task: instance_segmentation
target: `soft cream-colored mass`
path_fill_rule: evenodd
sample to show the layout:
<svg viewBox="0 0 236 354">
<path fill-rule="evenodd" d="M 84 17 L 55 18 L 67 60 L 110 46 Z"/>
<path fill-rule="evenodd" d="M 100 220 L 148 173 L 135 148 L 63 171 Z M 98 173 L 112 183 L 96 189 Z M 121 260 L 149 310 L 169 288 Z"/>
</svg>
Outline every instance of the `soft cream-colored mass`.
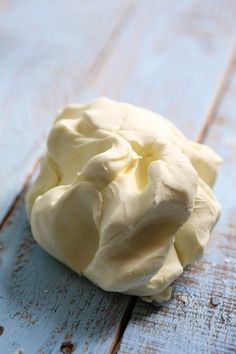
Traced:
<svg viewBox="0 0 236 354">
<path fill-rule="evenodd" d="M 136 295 L 147 301 L 161 301 L 169 298 L 171 293 L 171 284 L 183 271 L 184 266 L 199 259 L 203 254 L 209 235 L 219 216 L 220 207 L 211 189 L 214 183 L 221 158 L 209 147 L 187 140 L 171 122 L 150 111 L 124 103 L 119 103 L 105 98 L 101 98 L 91 103 L 79 105 L 71 105 L 64 109 L 56 119 L 48 138 L 47 152 L 44 158 L 39 176 L 26 197 L 28 214 L 35 240 L 49 253 L 78 273 L 84 275 L 97 285 L 106 290 Z"/>
</svg>

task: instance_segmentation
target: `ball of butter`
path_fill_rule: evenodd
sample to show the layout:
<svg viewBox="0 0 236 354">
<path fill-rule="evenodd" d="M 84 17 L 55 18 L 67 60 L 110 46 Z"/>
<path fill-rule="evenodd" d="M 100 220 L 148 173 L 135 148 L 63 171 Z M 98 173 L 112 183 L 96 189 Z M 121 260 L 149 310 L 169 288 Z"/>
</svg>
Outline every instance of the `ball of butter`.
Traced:
<svg viewBox="0 0 236 354">
<path fill-rule="evenodd" d="M 211 231 L 219 217 L 220 207 L 212 191 L 221 158 L 209 147 L 187 140 L 173 124 L 159 115 L 139 107 L 124 103 L 119 103 L 103 97 L 91 103 L 66 107 L 56 119 L 48 138 L 47 152 L 42 163 L 40 174 L 26 197 L 27 210 L 34 238 L 49 253 L 78 273 L 83 275 L 105 290 L 125 293 L 139 296 L 147 301 L 160 301 L 168 299 L 171 294 L 171 284 L 182 272 L 186 265 L 197 260 L 202 256 Z"/>
</svg>

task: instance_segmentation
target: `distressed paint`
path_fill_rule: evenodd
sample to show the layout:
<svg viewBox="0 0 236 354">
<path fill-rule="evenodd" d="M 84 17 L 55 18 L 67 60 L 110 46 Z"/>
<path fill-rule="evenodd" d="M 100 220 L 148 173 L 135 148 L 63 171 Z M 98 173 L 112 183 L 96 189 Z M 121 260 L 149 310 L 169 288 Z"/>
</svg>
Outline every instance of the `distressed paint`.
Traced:
<svg viewBox="0 0 236 354">
<path fill-rule="evenodd" d="M 0 105 L 1 109 L 0 128 L 0 163 L 1 167 L 0 180 L 2 187 L 0 191 L 0 222 L 16 195 L 20 191 L 26 175 L 30 172 L 35 160 L 43 153 L 46 134 L 57 112 L 72 100 L 76 102 L 92 67 L 96 64 L 96 60 L 109 44 L 110 41 L 115 41 L 117 36 L 133 11 L 132 0 L 117 0 L 113 1 L 103 0 L 102 4 L 95 1 L 89 2 L 73 0 L 48 0 L 32 1 L 28 0 L 11 2 L 8 0 L 0 11 L 0 31 L 1 35 L 0 46 Z"/>
<path fill-rule="evenodd" d="M 105 292 L 95 286 L 87 280 L 79 276 L 47 254 L 33 240 L 26 217 L 24 204 L 22 199 L 7 225 L 1 233 L 0 256 L 1 261 L 0 282 L 0 323 L 4 328 L 4 332 L 0 339 L 0 354 L 13 354 L 18 347 L 23 348 L 25 353 L 59 353 L 61 344 L 69 340 L 74 344 L 76 353 L 86 352 L 91 353 L 105 353 L 109 348 L 113 334 L 125 308 L 129 296 Z"/>
<path fill-rule="evenodd" d="M 9 171 L 18 171 L 21 164 L 21 175 L 17 176 L 15 181 L 5 178 L 6 191 L 9 185 L 14 187 L 14 193 L 5 196 L 8 204 L 25 176 L 34 158 L 38 156 L 42 142 L 42 137 L 48 128 L 50 119 L 56 109 L 70 100 L 89 99 L 98 95 L 106 95 L 144 105 L 168 116 L 189 136 L 193 137 L 200 127 L 203 116 L 216 89 L 216 85 L 226 65 L 234 34 L 234 2 L 229 1 L 227 7 L 224 2 L 206 1 L 203 9 L 198 1 L 183 1 L 177 5 L 170 1 L 152 1 L 144 2 L 135 2 L 136 7 L 125 11 L 112 34 L 107 30 L 110 25 L 109 20 L 103 30 L 110 33 L 104 33 L 103 51 L 100 46 L 92 59 L 87 56 L 83 62 L 85 73 L 81 81 L 74 73 L 75 64 L 80 64 L 77 60 L 79 48 L 75 42 L 62 70 L 60 80 L 53 76 L 52 83 L 49 79 L 51 71 L 40 80 L 36 79 L 25 94 L 27 96 L 19 108 L 22 117 L 21 124 L 26 118 L 27 136 L 20 126 L 14 126 L 18 116 L 4 124 L 9 132 L 9 137 L 18 136 L 16 140 L 7 139 L 11 142 L 11 148 L 5 157 Z M 89 353 L 105 353 L 110 346 L 129 298 L 122 295 L 105 293 L 84 279 L 80 278 L 43 252 L 32 240 L 25 217 L 23 202 L 21 202 L 1 233 L 0 237 L 5 246 L 1 252 L 2 262 L 0 269 L 0 323 L 5 329 L 0 339 L 1 348 L 5 354 L 11 353 L 18 347 L 25 347 L 25 352 L 33 353 L 40 349 L 42 353 L 58 353 L 63 340 L 71 340 L 75 345 L 75 353 L 79 353 L 83 350 Z M 147 332 L 140 324 L 140 331 L 147 333 L 143 341 L 148 341 L 147 347 L 142 346 L 141 340 L 134 328 L 131 332 L 131 338 L 136 337 L 138 347 L 148 349 L 156 337 L 155 326 L 147 324 Z M 54 64 L 57 59 L 58 48 L 65 49 L 60 41 L 50 49 L 50 60 L 43 63 L 42 69 Z M 153 315 L 149 305 L 143 303 L 151 323 Z M 67 13 L 64 30 L 60 28 L 62 39 L 67 36 L 64 32 L 68 18 Z M 24 102 L 33 102 L 33 106 L 22 108 Z M 59 4 L 59 13 L 63 13 L 63 0 Z M 28 109 L 30 113 L 24 119 L 24 109 Z M 22 154 L 22 139 L 25 143 Z M 89 68 L 90 62 L 93 66 L 88 74 Z M 35 96 L 29 91 L 35 89 Z M 152 338 L 148 334 L 153 332 Z M 58 25 L 54 29 L 55 34 Z M 63 88 L 59 85 L 63 82 Z"/>
<path fill-rule="evenodd" d="M 0 151 L 5 151 L 0 156 L 0 165 L 5 167 L 0 171 L 0 180 L 3 187 L 0 192 L 0 221 L 19 191 L 36 158 L 40 156 L 44 148 L 46 134 L 55 115 L 59 109 L 69 102 L 89 100 L 98 96 L 105 95 L 117 99 L 129 101 L 157 111 L 167 116 L 192 137 L 200 127 L 204 113 L 222 74 L 235 34 L 235 18 L 236 4 L 235 0 L 222 1 L 208 0 L 204 2 L 204 6 L 197 0 L 174 2 L 170 0 L 155 0 L 143 1 L 137 0 L 103 1 L 99 4 L 73 0 L 46 1 L 34 2 L 26 0 L 23 7 L 20 1 L 6 4 L 0 11 L 1 50 L 2 54 L 0 61 L 0 104 L 1 110 L 0 133 Z"/>
<path fill-rule="evenodd" d="M 236 277 L 235 273 L 236 265 L 236 245 L 235 241 L 236 231 L 236 208 L 235 199 L 236 170 L 234 167 L 236 163 L 235 151 L 236 147 L 236 108 L 235 104 L 236 90 L 236 56 L 234 75 L 219 108 L 216 119 L 209 131 L 205 141 L 223 156 L 224 161 L 216 187 L 216 192 L 221 202 L 223 208 L 220 222 L 213 233 L 208 246 L 203 260 L 186 268 L 185 272 L 175 283 L 173 297 L 168 303 L 159 308 L 138 301 L 135 307 L 130 321 L 126 329 L 118 351 L 119 354 L 132 353 L 192 354 L 207 353 L 217 354 L 236 353 Z M 187 296 L 187 305 L 180 300 L 179 295 Z"/>
<path fill-rule="evenodd" d="M 209 105 L 225 70 L 236 34 L 235 18 L 236 6 L 236 1 L 220 1 L 210 0 L 204 1 L 204 5 L 197 0 L 183 0 L 179 1 L 167 0 L 158 1 L 154 0 L 142 1 L 139 6 L 117 40 L 116 45 L 111 46 L 109 54 L 98 63 L 91 75 L 81 94 L 81 99 L 89 99 L 96 96 L 107 95 L 112 98 L 131 102 L 146 107 L 162 114 L 171 120 L 191 138 L 195 137 L 200 128 Z"/>
</svg>

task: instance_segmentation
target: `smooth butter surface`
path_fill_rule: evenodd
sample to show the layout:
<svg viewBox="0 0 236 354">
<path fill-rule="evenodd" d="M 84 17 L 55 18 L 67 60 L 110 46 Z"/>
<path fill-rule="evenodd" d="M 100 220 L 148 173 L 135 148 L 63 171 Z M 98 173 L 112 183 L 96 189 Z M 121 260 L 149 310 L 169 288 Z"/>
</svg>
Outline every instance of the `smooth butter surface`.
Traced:
<svg viewBox="0 0 236 354">
<path fill-rule="evenodd" d="M 218 219 L 220 207 L 211 189 L 215 180 L 218 166 L 222 159 L 208 147 L 188 140 L 169 121 L 150 111 L 124 103 L 119 103 L 105 98 L 101 98 L 89 104 L 68 106 L 56 119 L 48 139 L 48 149 L 43 161 L 40 174 L 26 197 L 28 213 L 35 239 L 46 251 L 105 290 L 122 292 L 140 296 L 147 301 L 168 299 L 171 293 L 170 285 L 182 272 L 185 265 L 200 258 L 208 241 L 210 232 Z"/>
</svg>

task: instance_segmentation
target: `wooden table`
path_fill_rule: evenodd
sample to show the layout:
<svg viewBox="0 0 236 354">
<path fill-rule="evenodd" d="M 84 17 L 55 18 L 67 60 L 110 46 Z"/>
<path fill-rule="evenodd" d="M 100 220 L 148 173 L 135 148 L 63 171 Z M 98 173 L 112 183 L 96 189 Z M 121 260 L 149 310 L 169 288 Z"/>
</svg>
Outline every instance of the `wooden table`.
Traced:
<svg viewBox="0 0 236 354">
<path fill-rule="evenodd" d="M 118 1 L 46 0 L 0 0 L 0 11 L 0 216 L 1 220 L 0 245 L 0 354 L 12 354 L 17 350 L 26 354 L 39 353 L 80 353 L 117 353 L 121 354 L 156 353 L 174 354 L 197 353 L 236 353 L 236 190 L 236 53 L 234 47 L 236 43 L 236 0 L 180 0 L 122 0 Z M 133 297 L 102 291 L 85 279 L 80 277 L 48 255 L 33 241 L 25 213 L 24 196 L 35 170 L 34 165 L 45 149 L 45 139 L 52 121 L 58 110 L 69 102 L 79 102 L 89 100 L 101 95 L 138 104 L 158 112 L 172 120 L 189 138 L 196 139 L 210 145 L 223 156 L 224 161 L 216 187 L 216 193 L 223 207 L 221 220 L 215 229 L 203 260 L 186 268 L 185 272 L 175 283 L 172 299 L 159 308 Z"/>
</svg>

